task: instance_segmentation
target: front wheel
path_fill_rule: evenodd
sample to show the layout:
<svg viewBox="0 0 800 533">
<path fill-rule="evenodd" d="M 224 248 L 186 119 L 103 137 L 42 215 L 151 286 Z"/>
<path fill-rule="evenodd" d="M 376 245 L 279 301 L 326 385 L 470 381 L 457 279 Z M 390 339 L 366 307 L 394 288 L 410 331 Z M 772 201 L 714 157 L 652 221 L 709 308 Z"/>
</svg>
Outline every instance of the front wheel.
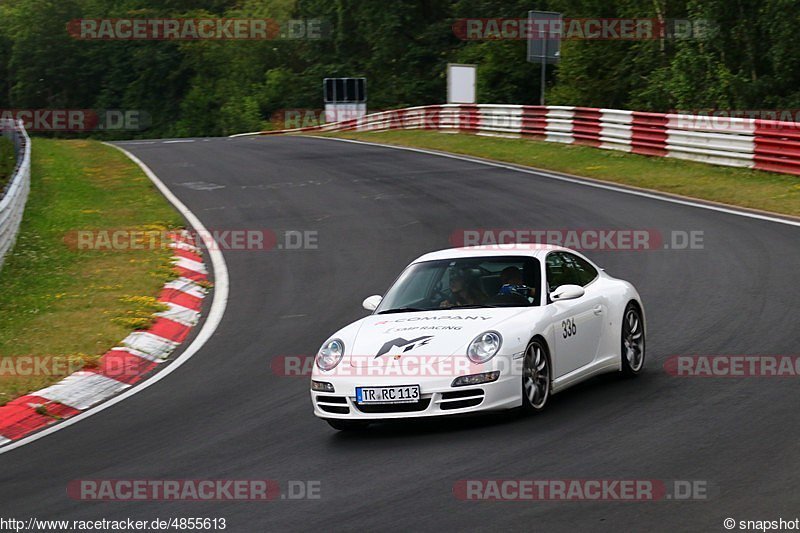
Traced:
<svg viewBox="0 0 800 533">
<path fill-rule="evenodd" d="M 644 324 L 641 312 L 635 304 L 629 303 L 623 316 L 621 344 L 622 364 L 621 366 L 623 375 L 632 377 L 638 375 L 644 367 L 645 357 L 645 335 Z"/>
<path fill-rule="evenodd" d="M 367 428 L 370 422 L 348 420 L 334 419 L 325 419 L 331 427 L 339 431 L 358 431 L 363 430 Z"/>
<path fill-rule="evenodd" d="M 538 412 L 544 409 L 550 396 L 551 382 L 552 373 L 550 360 L 544 345 L 540 340 L 534 339 L 529 344 L 526 350 L 523 364 L 522 387 L 522 403 L 524 411 L 533 412 Z"/>
</svg>

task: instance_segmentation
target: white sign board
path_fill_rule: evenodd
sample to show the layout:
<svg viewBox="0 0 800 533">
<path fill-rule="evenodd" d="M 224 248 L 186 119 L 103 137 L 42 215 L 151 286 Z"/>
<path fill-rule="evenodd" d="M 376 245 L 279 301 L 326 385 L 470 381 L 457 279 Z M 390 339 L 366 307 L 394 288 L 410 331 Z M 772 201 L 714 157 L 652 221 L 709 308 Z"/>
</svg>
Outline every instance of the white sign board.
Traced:
<svg viewBox="0 0 800 533">
<path fill-rule="evenodd" d="M 457 104 L 473 104 L 477 103 L 476 96 L 476 90 L 477 68 L 475 65 L 453 64 L 448 64 L 448 92 L 447 99 L 448 103 Z"/>
<path fill-rule="evenodd" d="M 360 119 L 367 115 L 367 103 L 354 103 L 350 104 L 338 103 L 337 104 L 325 103 L 325 123 L 332 123 L 355 119 Z"/>
</svg>

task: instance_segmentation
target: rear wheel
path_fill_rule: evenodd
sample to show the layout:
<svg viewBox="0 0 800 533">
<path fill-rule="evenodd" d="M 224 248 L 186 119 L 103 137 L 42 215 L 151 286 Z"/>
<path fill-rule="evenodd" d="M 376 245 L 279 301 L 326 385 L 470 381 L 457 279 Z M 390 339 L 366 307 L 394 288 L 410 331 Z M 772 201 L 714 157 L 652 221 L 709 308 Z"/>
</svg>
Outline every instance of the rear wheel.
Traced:
<svg viewBox="0 0 800 533">
<path fill-rule="evenodd" d="M 641 312 L 638 307 L 633 303 L 629 303 L 626 309 L 623 318 L 621 343 L 622 365 L 622 373 L 626 376 L 635 376 L 639 374 L 644 367 L 646 346 L 645 341 L 644 323 Z"/>
<path fill-rule="evenodd" d="M 370 422 L 348 420 L 334 419 L 327 419 L 327 421 L 331 427 L 339 431 L 358 431 L 363 430 L 367 428 Z"/>
<path fill-rule="evenodd" d="M 537 339 L 533 339 L 526 349 L 523 365 L 522 386 L 523 409 L 530 412 L 538 412 L 544 409 L 550 396 L 552 370 L 548 354 L 543 342 Z"/>
</svg>

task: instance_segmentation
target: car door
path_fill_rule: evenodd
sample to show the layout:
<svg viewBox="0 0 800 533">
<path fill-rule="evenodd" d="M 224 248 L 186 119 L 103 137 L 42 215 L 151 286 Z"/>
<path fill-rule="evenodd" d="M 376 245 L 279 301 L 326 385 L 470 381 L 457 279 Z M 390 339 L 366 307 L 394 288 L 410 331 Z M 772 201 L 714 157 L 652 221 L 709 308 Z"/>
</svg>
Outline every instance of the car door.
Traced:
<svg viewBox="0 0 800 533">
<path fill-rule="evenodd" d="M 594 361 L 598 348 L 605 310 L 602 297 L 587 279 L 588 274 L 582 271 L 577 265 L 576 256 L 563 252 L 552 252 L 546 257 L 547 286 L 550 293 L 558 287 L 564 285 L 578 285 L 584 287 L 586 294 L 578 299 L 548 303 L 552 310 L 551 318 L 555 333 L 554 359 L 553 363 L 555 376 L 560 377 L 587 365 Z"/>
</svg>

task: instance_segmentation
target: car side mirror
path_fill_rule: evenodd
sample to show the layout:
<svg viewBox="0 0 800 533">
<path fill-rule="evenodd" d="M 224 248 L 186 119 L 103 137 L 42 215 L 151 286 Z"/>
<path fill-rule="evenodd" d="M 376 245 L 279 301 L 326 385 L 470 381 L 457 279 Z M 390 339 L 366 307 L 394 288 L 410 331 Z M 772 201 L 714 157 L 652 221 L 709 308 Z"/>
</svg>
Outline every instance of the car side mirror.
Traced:
<svg viewBox="0 0 800 533">
<path fill-rule="evenodd" d="M 552 301 L 564 301 L 577 299 L 582 297 L 585 295 L 585 291 L 583 287 L 576 285 L 564 285 L 558 287 L 551 293 L 550 297 Z"/>
<path fill-rule="evenodd" d="M 365 299 L 362 304 L 363 308 L 368 311 L 374 311 L 382 301 L 382 296 L 378 295 L 374 295 Z"/>
</svg>

